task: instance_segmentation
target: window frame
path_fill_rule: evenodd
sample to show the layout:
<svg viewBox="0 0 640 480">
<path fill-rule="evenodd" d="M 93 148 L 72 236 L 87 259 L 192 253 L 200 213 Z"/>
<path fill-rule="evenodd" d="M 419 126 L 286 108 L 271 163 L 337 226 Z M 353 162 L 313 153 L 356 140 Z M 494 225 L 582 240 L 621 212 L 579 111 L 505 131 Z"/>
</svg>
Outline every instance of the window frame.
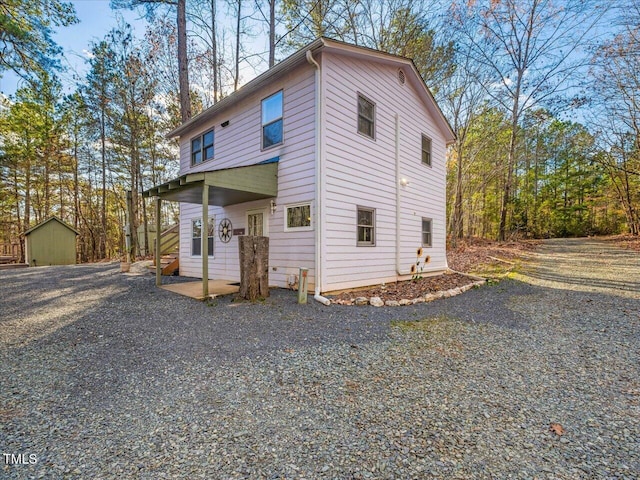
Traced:
<svg viewBox="0 0 640 480">
<path fill-rule="evenodd" d="M 202 257 L 201 245 L 202 235 L 202 217 L 196 218 L 191 218 L 191 257 Z M 215 247 L 215 215 L 209 217 L 208 227 L 210 231 L 207 233 L 212 233 L 212 235 L 207 237 L 210 242 L 210 246 L 209 257 L 214 257 Z M 200 222 L 200 236 L 195 238 L 194 234 L 194 226 L 196 222 Z M 193 241 L 197 239 L 198 240 L 198 244 L 197 242 L 199 252 L 195 254 L 194 247 L 197 244 Z"/>
<path fill-rule="evenodd" d="M 313 230 L 313 223 L 314 213 L 312 205 L 312 202 L 309 201 L 305 202 L 301 202 L 290 204 L 285 205 L 284 209 L 284 232 L 292 232 L 309 231 Z M 309 206 L 309 225 L 294 227 L 289 226 L 288 221 L 289 214 L 288 216 L 289 209 L 300 207 L 304 207 Z"/>
<path fill-rule="evenodd" d="M 358 92 L 357 97 L 357 109 L 356 107 L 357 115 L 357 130 L 358 134 L 370 139 L 374 141 L 376 140 L 376 114 L 377 112 L 376 103 L 374 102 L 364 95 Z M 360 98 L 372 106 L 372 118 L 368 118 L 361 113 L 361 107 Z M 360 121 L 361 117 L 367 121 L 371 123 L 371 135 L 367 132 L 361 131 L 360 126 Z"/>
<path fill-rule="evenodd" d="M 281 89 L 266 97 L 261 100 L 261 138 L 260 142 L 261 146 L 261 150 L 268 150 L 284 144 L 284 90 Z M 273 119 L 266 123 L 264 121 L 264 106 L 266 101 L 278 95 L 281 95 L 281 116 Z M 281 122 L 280 142 L 265 146 L 265 128 L 274 124 L 277 122 Z"/>
<path fill-rule="evenodd" d="M 423 247 L 428 248 L 433 247 L 433 219 L 425 217 L 422 217 L 421 224 L 421 243 Z M 427 221 L 429 225 L 428 231 L 425 231 L 424 226 Z M 427 234 L 429 239 L 428 243 L 425 243 L 425 234 Z"/>
<path fill-rule="evenodd" d="M 356 246 L 363 246 L 372 247 L 376 245 L 376 209 L 371 207 L 357 206 L 356 209 Z M 361 211 L 366 211 L 371 213 L 371 225 L 360 224 L 359 220 Z M 360 227 L 365 228 L 369 228 L 371 231 L 371 241 L 360 241 Z"/>
<path fill-rule="evenodd" d="M 212 128 L 195 137 L 191 138 L 190 142 L 191 162 L 191 167 L 197 166 L 214 159 L 215 157 L 215 127 Z M 210 147 L 213 149 L 212 156 L 208 158 L 205 158 L 205 150 Z M 212 134 L 212 140 L 210 144 L 205 145 L 205 138 L 208 134 Z M 199 145 L 197 149 L 194 149 L 194 142 L 198 141 Z M 195 157 L 198 153 L 200 156 L 200 160 L 196 162 Z"/>
<path fill-rule="evenodd" d="M 421 163 L 426 166 L 432 167 L 432 147 L 433 143 L 431 138 L 423 133 L 421 136 Z M 425 150 L 425 140 L 428 141 L 428 151 Z M 425 152 L 428 156 L 428 161 L 425 161 Z"/>
</svg>

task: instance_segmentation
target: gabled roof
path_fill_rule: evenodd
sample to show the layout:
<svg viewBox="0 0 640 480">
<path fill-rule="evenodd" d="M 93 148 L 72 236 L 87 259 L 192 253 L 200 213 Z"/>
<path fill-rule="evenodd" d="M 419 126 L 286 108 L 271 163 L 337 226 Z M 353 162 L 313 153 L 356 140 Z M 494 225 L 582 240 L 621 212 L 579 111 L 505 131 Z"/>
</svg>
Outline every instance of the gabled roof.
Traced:
<svg viewBox="0 0 640 480">
<path fill-rule="evenodd" d="M 455 135 L 446 118 L 437 104 L 432 94 L 422 79 L 415 65 L 411 59 L 387 53 L 373 49 L 354 45 L 322 37 L 307 45 L 243 86 L 236 91 L 168 133 L 166 137 L 171 138 L 182 135 L 190 130 L 200 127 L 220 112 L 259 90 L 292 68 L 307 62 L 306 55 L 308 51 L 313 53 L 323 51 L 336 53 L 380 62 L 392 65 L 409 67 L 412 73 L 407 78 L 423 98 L 429 111 L 435 119 L 448 144 L 455 140 Z"/>
<path fill-rule="evenodd" d="M 56 216 L 51 216 L 51 217 L 26 231 L 24 233 L 25 236 L 42 227 L 52 221 L 55 221 L 59 223 L 73 232 L 77 235 L 79 235 L 79 232 Z"/>
</svg>

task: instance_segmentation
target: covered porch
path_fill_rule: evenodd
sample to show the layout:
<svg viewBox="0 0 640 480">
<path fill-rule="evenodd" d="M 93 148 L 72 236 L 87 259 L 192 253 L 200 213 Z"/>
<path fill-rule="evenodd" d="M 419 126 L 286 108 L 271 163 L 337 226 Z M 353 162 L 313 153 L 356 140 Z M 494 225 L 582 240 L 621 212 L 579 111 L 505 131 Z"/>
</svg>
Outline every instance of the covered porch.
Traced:
<svg viewBox="0 0 640 480">
<path fill-rule="evenodd" d="M 224 207 L 237 204 L 276 197 L 278 192 L 278 168 L 279 156 L 253 165 L 185 174 L 171 181 L 150 189 L 143 192 L 143 197 L 150 198 L 155 198 L 155 212 L 157 225 L 161 225 L 161 211 L 162 201 L 175 201 L 202 205 L 202 232 L 208 232 L 209 206 L 217 206 Z M 202 234 L 201 239 L 202 273 L 201 294 L 200 298 L 208 298 L 210 290 L 209 271 L 209 244 L 207 234 Z M 156 275 L 156 286 L 162 286 L 162 274 L 159 256 L 160 248 L 160 235 L 156 239 L 155 257 Z"/>
</svg>

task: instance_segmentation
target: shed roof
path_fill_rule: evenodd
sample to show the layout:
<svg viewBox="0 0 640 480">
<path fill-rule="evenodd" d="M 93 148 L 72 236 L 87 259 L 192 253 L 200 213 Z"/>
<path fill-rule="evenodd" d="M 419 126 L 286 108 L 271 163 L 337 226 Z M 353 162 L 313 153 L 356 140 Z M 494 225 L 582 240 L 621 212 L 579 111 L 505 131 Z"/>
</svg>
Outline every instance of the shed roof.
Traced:
<svg viewBox="0 0 640 480">
<path fill-rule="evenodd" d="M 204 184 L 209 185 L 208 205 L 224 206 L 277 196 L 277 178 L 279 156 L 253 165 L 235 167 L 185 174 L 175 179 L 158 186 L 149 189 L 143 192 L 143 197 L 159 197 L 164 200 L 192 203 L 198 204 L 202 202 L 202 193 Z"/>
<path fill-rule="evenodd" d="M 28 235 L 52 221 L 56 221 L 73 232 L 77 235 L 79 235 L 79 232 L 56 216 L 52 216 L 47 219 L 26 231 L 22 234 L 26 236 Z"/>
</svg>

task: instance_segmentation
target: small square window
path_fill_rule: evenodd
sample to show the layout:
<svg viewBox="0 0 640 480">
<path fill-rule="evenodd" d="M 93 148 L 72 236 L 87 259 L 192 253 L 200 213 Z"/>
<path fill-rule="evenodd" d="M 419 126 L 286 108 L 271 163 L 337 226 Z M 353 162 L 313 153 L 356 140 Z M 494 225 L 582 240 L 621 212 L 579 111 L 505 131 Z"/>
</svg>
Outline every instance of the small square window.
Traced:
<svg viewBox="0 0 640 480">
<path fill-rule="evenodd" d="M 261 101 L 262 103 L 262 148 L 265 149 L 283 143 L 283 92 L 280 91 Z"/>
<path fill-rule="evenodd" d="M 357 246 L 371 246 L 375 245 L 375 209 L 366 208 L 362 207 L 358 207 L 357 212 Z"/>
<path fill-rule="evenodd" d="M 422 138 L 422 163 L 426 165 L 431 166 L 431 143 L 432 145 L 431 139 L 423 135 Z"/>
<path fill-rule="evenodd" d="M 358 95 L 358 132 L 373 139 L 375 138 L 375 106 L 371 101 L 360 95 Z"/>
<path fill-rule="evenodd" d="M 311 222 L 311 203 L 304 203 L 306 204 L 290 205 L 285 207 L 285 218 L 286 222 L 285 227 L 285 231 L 295 231 L 310 230 L 312 229 Z"/>
<path fill-rule="evenodd" d="M 214 131 L 213 129 L 191 140 L 191 162 L 193 166 L 214 158 Z"/>
<path fill-rule="evenodd" d="M 432 220 L 424 218 L 422 220 L 422 245 L 425 247 L 432 247 Z"/>
</svg>

